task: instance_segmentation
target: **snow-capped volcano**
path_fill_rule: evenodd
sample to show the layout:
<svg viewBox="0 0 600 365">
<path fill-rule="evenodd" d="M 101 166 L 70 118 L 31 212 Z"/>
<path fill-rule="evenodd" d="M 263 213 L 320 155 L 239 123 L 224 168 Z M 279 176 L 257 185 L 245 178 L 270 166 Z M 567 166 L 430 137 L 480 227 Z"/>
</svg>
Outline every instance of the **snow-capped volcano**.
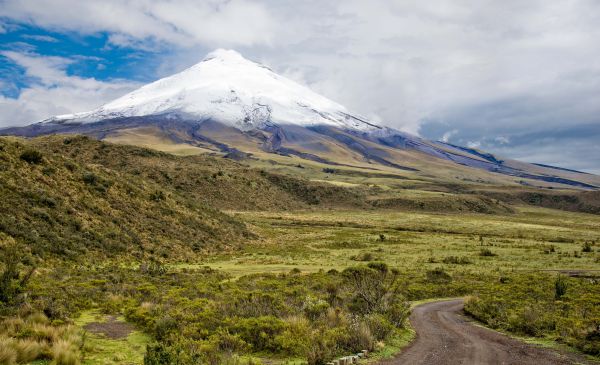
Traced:
<svg viewBox="0 0 600 365">
<path fill-rule="evenodd" d="M 388 170 L 420 175 L 427 179 L 435 176 L 445 179 L 472 179 L 475 168 L 495 173 L 493 177 L 486 175 L 485 179 L 496 180 L 498 174 L 504 175 L 500 180 L 520 184 L 525 179 L 553 186 L 571 185 L 586 188 L 600 187 L 600 177 L 573 171 L 504 160 L 480 151 L 427 140 L 387 127 L 382 127 L 352 113 L 345 107 L 287 78 L 277 74 L 264 65 L 248 60 L 235 51 L 219 49 L 209 54 L 199 63 L 177 74 L 155 81 L 98 108 L 88 112 L 57 116 L 29 126 L 0 130 L 0 134 L 31 136 L 59 133 L 85 134 L 96 138 L 120 143 L 135 144 L 156 148 L 184 148 L 242 158 L 272 154 L 330 165 L 372 170 Z"/>
<path fill-rule="evenodd" d="M 156 81 L 146 85 L 93 111 L 53 117 L 45 122 L 64 123 L 87 123 L 114 118 L 133 117 L 168 114 L 178 116 L 188 120 L 215 120 L 244 130 L 261 127 L 269 123 L 298 125 L 302 126 L 323 125 L 367 131 L 379 128 L 362 118 L 351 115 L 344 106 L 332 101 L 289 79 L 275 73 L 267 67 L 246 59 L 236 51 L 219 49 L 210 53 L 199 63 L 177 74 Z"/>
</svg>

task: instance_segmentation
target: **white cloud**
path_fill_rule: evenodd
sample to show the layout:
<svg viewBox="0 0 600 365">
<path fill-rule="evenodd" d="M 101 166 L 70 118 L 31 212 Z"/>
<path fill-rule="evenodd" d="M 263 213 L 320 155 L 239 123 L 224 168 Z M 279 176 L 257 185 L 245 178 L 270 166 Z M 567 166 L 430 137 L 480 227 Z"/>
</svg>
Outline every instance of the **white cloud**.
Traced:
<svg viewBox="0 0 600 365">
<path fill-rule="evenodd" d="M 510 143 L 510 139 L 504 136 L 498 136 L 494 138 L 494 141 L 502 145 L 508 144 Z"/>
<path fill-rule="evenodd" d="M 210 0 L 205 1 L 183 0 L 178 1 L 162 0 L 134 0 L 130 1 L 114 0 L 7 0 L 1 4 L 0 15 L 14 20 L 33 23 L 39 26 L 60 30 L 73 30 L 87 34 L 104 31 L 112 33 L 111 39 L 117 46 L 131 43 L 139 44 L 139 40 L 165 42 L 185 46 L 189 46 L 200 43 L 213 45 L 242 46 L 268 42 L 273 32 L 269 13 L 264 5 L 249 0 L 230 0 L 226 1 Z"/>
<path fill-rule="evenodd" d="M 55 38 L 47 35 L 23 35 L 22 38 L 40 41 L 54 43 L 58 42 L 59 41 Z"/>
<path fill-rule="evenodd" d="M 451 137 L 457 134 L 458 132 L 458 130 L 454 129 L 450 131 L 444 133 L 441 139 L 442 142 L 448 143 Z"/>
<path fill-rule="evenodd" d="M 477 149 L 475 148 L 479 148 L 481 146 L 481 142 L 479 141 L 468 141 L 467 143 L 467 147 Z"/>
<path fill-rule="evenodd" d="M 118 80 L 110 82 L 99 81 L 92 78 L 84 78 L 66 75 L 65 69 L 72 61 L 59 57 L 45 57 L 34 54 L 22 53 L 11 51 L 5 51 L 0 54 L 24 68 L 26 75 L 34 80 L 30 86 L 22 90 L 18 98 L 11 98 L 0 96 L 0 127 L 23 125 L 50 117 L 55 115 L 68 113 L 74 111 L 87 111 L 115 98 L 139 86 L 133 82 Z"/>
</svg>

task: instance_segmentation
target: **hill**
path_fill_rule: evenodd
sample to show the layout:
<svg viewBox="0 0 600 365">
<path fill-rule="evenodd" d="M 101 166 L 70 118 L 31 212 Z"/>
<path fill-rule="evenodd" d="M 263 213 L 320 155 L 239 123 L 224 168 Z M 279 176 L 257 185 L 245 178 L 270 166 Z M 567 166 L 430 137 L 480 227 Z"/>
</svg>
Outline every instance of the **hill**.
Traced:
<svg viewBox="0 0 600 365">
<path fill-rule="evenodd" d="M 0 232 L 10 236 L 29 245 L 34 253 L 41 255 L 51 254 L 69 257 L 95 253 L 106 255 L 129 253 L 137 255 L 151 254 L 182 257 L 191 253 L 200 253 L 216 249 L 228 249 L 239 245 L 252 236 L 243 223 L 197 200 L 186 197 L 149 179 L 107 168 L 102 165 L 80 161 L 70 158 L 60 151 L 56 151 L 22 140 L 10 138 L 1 138 L 0 146 L 0 209 L 3 213 L 0 217 Z M 62 139 L 61 143 L 66 144 L 78 139 Z M 78 141 L 81 150 L 86 141 Z M 138 149 L 131 152 L 148 153 Z"/>
</svg>

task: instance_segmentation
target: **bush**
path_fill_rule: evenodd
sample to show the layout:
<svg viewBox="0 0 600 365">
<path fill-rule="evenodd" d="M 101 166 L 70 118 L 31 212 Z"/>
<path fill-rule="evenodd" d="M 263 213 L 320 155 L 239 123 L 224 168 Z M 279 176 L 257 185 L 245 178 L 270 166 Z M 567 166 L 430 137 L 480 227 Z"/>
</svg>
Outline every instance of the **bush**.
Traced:
<svg viewBox="0 0 600 365">
<path fill-rule="evenodd" d="M 20 159 L 30 164 L 38 164 L 42 163 L 43 159 L 43 156 L 39 151 L 31 149 L 27 149 L 29 150 L 25 150 L 20 156 Z"/>
<path fill-rule="evenodd" d="M 236 352 L 240 352 L 249 350 L 248 343 L 242 339 L 240 335 L 236 334 L 230 334 L 227 330 L 219 329 L 215 335 L 211 336 L 211 342 L 216 345 L 217 349 L 228 354 L 232 354 Z"/>
<path fill-rule="evenodd" d="M 462 265 L 471 264 L 471 262 L 468 258 L 464 257 L 452 256 L 448 256 L 443 259 L 442 262 L 446 264 L 455 264 Z"/>
<path fill-rule="evenodd" d="M 406 320 L 410 314 L 410 307 L 408 303 L 404 301 L 396 300 L 396 302 L 394 303 L 383 313 L 392 325 L 398 328 L 403 328 Z"/>
<path fill-rule="evenodd" d="M 86 172 L 85 174 L 84 172 L 82 179 L 86 184 L 91 185 L 96 185 L 99 181 L 99 177 L 95 174 L 91 172 Z"/>
<path fill-rule="evenodd" d="M 497 256 L 497 254 L 496 254 L 489 249 L 488 248 L 484 248 L 480 250 L 479 255 L 479 256 L 486 257 L 490 257 Z"/>
<path fill-rule="evenodd" d="M 590 242 L 585 242 L 582 247 L 582 252 L 587 253 L 593 252 L 592 251 L 592 246 Z"/>
<path fill-rule="evenodd" d="M 371 253 L 367 252 L 363 252 L 358 255 L 352 256 L 351 259 L 355 261 L 363 261 L 363 262 L 376 260 L 377 258 Z"/>
<path fill-rule="evenodd" d="M 386 317 L 380 314 L 372 314 L 366 317 L 366 322 L 370 332 L 373 336 L 375 340 L 383 340 L 393 333 L 395 329 L 394 325 L 391 324 Z"/>
<path fill-rule="evenodd" d="M 313 336 L 312 340 L 308 348 L 307 355 L 307 365 L 321 365 L 327 363 L 333 357 L 333 353 L 331 349 L 331 344 L 325 339 L 325 335 L 321 333 Z"/>
<path fill-rule="evenodd" d="M 276 338 L 276 341 L 281 350 L 288 355 L 295 356 L 302 356 L 307 354 L 310 343 L 311 334 L 310 323 L 305 317 L 299 316 L 293 316 L 286 319 L 286 327 L 282 333 Z"/>
<path fill-rule="evenodd" d="M 451 281 L 452 277 L 441 268 L 435 268 L 435 269 L 427 271 L 426 275 L 427 281 L 434 283 L 446 283 Z"/>
<path fill-rule="evenodd" d="M 168 365 L 176 363 L 177 354 L 173 350 L 171 347 L 166 345 L 162 343 L 148 344 L 146 350 L 144 357 L 144 365 Z"/>
<path fill-rule="evenodd" d="M 179 325 L 177 321 L 173 318 L 167 315 L 160 318 L 155 322 L 154 327 L 154 334 L 157 340 L 162 340 L 167 338 L 170 334 L 179 331 Z"/>
<path fill-rule="evenodd" d="M 325 314 L 329 308 L 329 304 L 325 300 L 319 299 L 309 296 L 305 301 L 303 308 L 306 316 L 311 320 L 315 320 Z"/>
<path fill-rule="evenodd" d="M 209 363 L 210 364 L 218 364 L 218 355 L 215 351 L 213 346 L 209 345 L 202 347 L 201 345 L 192 341 L 177 338 L 172 344 L 168 344 L 160 342 L 147 345 L 144 357 L 144 365 L 170 365 L 174 364 L 181 365 L 192 365 Z"/>
<path fill-rule="evenodd" d="M 238 334 L 241 339 L 252 346 L 253 351 L 261 351 L 266 350 L 276 352 L 279 350 L 276 339 L 283 331 L 285 327 L 285 322 L 278 318 L 273 316 L 262 316 L 260 317 L 233 319 L 229 328 L 233 334 Z"/>
<path fill-rule="evenodd" d="M 563 276 L 562 275 L 558 275 L 555 280 L 554 284 L 555 292 L 555 298 L 556 300 L 560 300 L 566 293 L 567 289 L 567 282 Z"/>
<path fill-rule="evenodd" d="M 385 263 L 377 262 L 372 262 L 365 266 L 350 267 L 344 270 L 343 274 L 350 293 L 353 295 L 349 309 L 355 313 L 362 314 L 379 313 L 389 306 L 391 300 L 393 300 L 397 294 L 399 289 L 397 283 L 399 276 L 399 272 L 395 269 L 390 270 Z"/>
<path fill-rule="evenodd" d="M 0 303 L 15 305 L 19 295 L 23 292 L 35 270 L 35 266 L 29 266 L 33 260 L 28 250 L 24 245 L 16 243 L 12 238 L 8 237 L 4 239 L 0 235 L 0 240 L 5 241 L 0 247 L 0 266 L 4 268 L 0 275 Z"/>
<path fill-rule="evenodd" d="M 347 346 L 351 351 L 356 352 L 366 349 L 370 351 L 374 348 L 376 341 L 375 335 L 374 337 L 369 326 L 365 321 L 361 321 L 357 322 L 355 321 L 349 330 L 349 333 Z"/>
<path fill-rule="evenodd" d="M 158 202 L 162 201 L 166 199 L 166 196 L 164 192 L 159 190 L 157 190 L 150 194 L 150 200 L 157 202 Z"/>
</svg>

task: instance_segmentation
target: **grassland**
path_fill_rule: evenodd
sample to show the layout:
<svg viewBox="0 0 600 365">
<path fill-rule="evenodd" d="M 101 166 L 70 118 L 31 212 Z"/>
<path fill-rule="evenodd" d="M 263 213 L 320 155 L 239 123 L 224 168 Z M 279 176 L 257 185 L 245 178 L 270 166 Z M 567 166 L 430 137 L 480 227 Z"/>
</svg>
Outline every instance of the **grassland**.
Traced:
<svg viewBox="0 0 600 365">
<path fill-rule="evenodd" d="M 264 271 L 287 271 L 295 267 L 305 271 L 327 270 L 331 268 L 341 269 L 354 264 L 366 255 L 372 261 L 381 261 L 403 270 L 423 269 L 441 266 L 451 270 L 464 270 L 490 272 L 584 269 L 583 270 L 599 269 L 598 252 L 580 253 L 583 243 L 587 241 L 600 242 L 600 216 L 539 208 L 519 207 L 517 213 L 502 215 L 472 214 L 431 214 L 416 212 L 380 211 L 374 210 L 348 211 L 344 210 L 281 212 L 232 212 L 232 215 L 251 224 L 251 229 L 262 239 L 258 243 L 246 246 L 240 251 L 230 255 L 216 255 L 202 263 L 232 273 L 237 276 Z M 451 256 L 467 258 L 471 263 L 462 265 L 444 263 L 444 259 Z M 490 249 L 495 256 L 480 256 L 482 249 Z"/>
<path fill-rule="evenodd" d="M 413 334 L 405 321 L 411 303 L 442 297 L 469 296 L 467 310 L 489 327 L 551 343 L 558 341 L 594 356 L 600 355 L 600 278 L 600 215 L 544 208 L 535 202 L 554 201 L 551 194 L 532 202 L 504 187 L 469 184 L 459 186 L 441 182 L 437 186 L 420 178 L 344 167 L 332 173 L 317 163 L 304 163 L 278 155 L 277 161 L 253 160 L 242 163 L 205 155 L 179 156 L 128 146 L 117 146 L 84 138 L 55 136 L 28 140 L 0 138 L 0 271 L 0 357 L 4 363 L 109 364 L 225 363 L 320 364 L 340 355 L 366 348 L 375 351 L 374 359 L 390 356 L 407 344 Z M 124 335 L 115 336 L 94 330 L 106 326 L 129 328 Z M 591 195 L 562 190 L 563 196 L 581 197 Z"/>
</svg>

